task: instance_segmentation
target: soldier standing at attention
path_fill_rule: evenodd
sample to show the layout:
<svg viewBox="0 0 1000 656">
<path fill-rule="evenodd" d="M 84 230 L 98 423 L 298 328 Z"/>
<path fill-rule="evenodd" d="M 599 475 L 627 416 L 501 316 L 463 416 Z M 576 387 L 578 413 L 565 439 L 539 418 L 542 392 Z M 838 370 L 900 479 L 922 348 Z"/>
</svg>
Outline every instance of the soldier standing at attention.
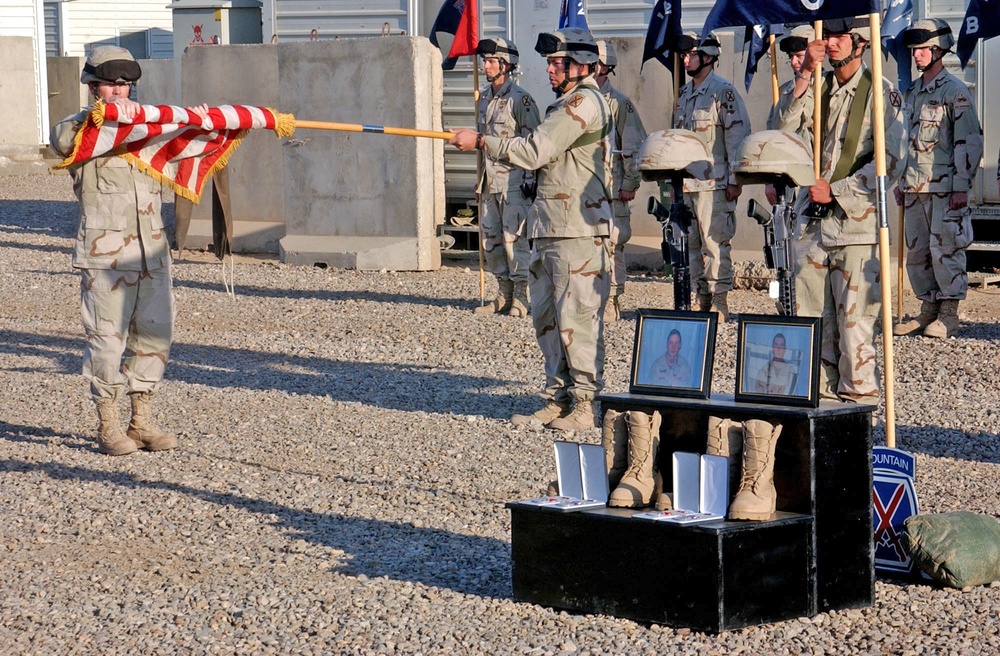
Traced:
<svg viewBox="0 0 1000 656">
<path fill-rule="evenodd" d="M 612 219 L 611 184 L 610 110 L 593 77 L 598 59 L 597 43 L 589 32 L 575 27 L 539 35 L 535 50 L 547 58 L 547 74 L 558 99 L 547 108 L 544 121 L 527 137 L 487 136 L 468 129 L 458 130 L 449 142 L 465 152 L 479 147 L 487 158 L 507 162 L 527 170 L 537 170 L 538 188 L 534 209 L 529 218 L 529 235 L 532 246 L 529 274 L 533 327 L 545 361 L 545 387 L 540 395 L 547 405 L 530 415 L 513 415 L 514 424 L 525 424 L 536 419 L 554 430 L 579 430 L 596 426 L 594 397 L 603 389 L 604 354 L 603 313 L 610 292 L 609 237 Z"/>
<path fill-rule="evenodd" d="M 689 242 L 691 279 L 697 291 L 698 310 L 716 312 L 724 322 L 730 318 L 726 293 L 733 288 L 733 270 L 731 258 L 731 241 L 735 233 L 735 208 L 741 189 L 730 166 L 743 139 L 750 134 L 751 128 L 745 105 L 732 84 L 716 74 L 713 70 L 721 51 L 718 37 L 713 32 L 699 43 L 696 33 L 687 32 L 679 40 L 678 50 L 683 54 L 685 70 L 691 79 L 680 89 L 674 127 L 693 131 L 706 141 L 714 161 L 714 176 L 708 180 L 684 179 L 684 200 L 694 211 L 696 229 L 692 228 Z"/>
<path fill-rule="evenodd" d="M 81 307 L 86 339 L 83 356 L 83 371 L 99 413 L 98 451 L 111 455 L 126 455 L 142 448 L 155 451 L 177 447 L 177 437 L 164 433 L 152 420 L 152 397 L 164 374 L 172 342 L 174 315 L 169 246 L 161 215 L 161 185 L 120 155 L 95 158 L 69 168 L 75 193 L 81 203 L 81 216 L 72 263 L 81 275 Z M 141 107 L 129 98 L 131 87 L 142 76 L 140 67 L 128 50 L 110 45 L 94 48 L 80 76 L 96 101 L 117 105 L 124 116 L 134 118 Z M 53 126 L 50 142 L 54 151 L 65 158 L 73 152 L 75 135 L 86 120 L 90 106 Z M 132 416 L 126 433 L 121 424 L 117 401 L 127 392 L 131 402 Z M 202 118 L 207 118 L 207 106 L 189 109 Z"/>
<path fill-rule="evenodd" d="M 906 92 L 906 117 L 909 133 L 906 164 L 897 192 L 897 201 L 905 202 L 905 236 L 908 249 L 906 267 L 913 293 L 922 302 L 919 316 L 893 327 L 893 335 L 909 335 L 922 331 L 925 336 L 943 338 L 953 335 L 959 328 L 958 304 L 967 294 L 966 249 L 973 240 L 968 194 L 980 164 L 984 147 L 982 130 L 967 86 L 944 69 L 943 58 L 954 45 L 952 30 L 943 19 L 919 20 L 902 34 L 904 42 L 911 50 L 921 76 L 914 81 Z"/>
<path fill-rule="evenodd" d="M 884 79 L 882 89 L 873 89 L 872 77 L 861 58 L 871 39 L 868 17 L 825 20 L 823 39 L 809 43 L 800 76 L 796 77 L 790 116 L 800 109 L 796 103 L 805 103 L 814 68 L 828 57 L 833 70 L 824 79 L 821 174 L 814 185 L 803 191 L 803 202 L 812 201 L 809 210 L 798 214 L 809 220 L 796 247 L 795 282 L 799 316 L 822 316 L 820 392 L 821 398 L 877 402 L 876 352 L 873 341 L 874 327 L 881 300 L 877 254 L 877 178 L 875 170 L 872 122 L 874 93 L 883 92 L 885 100 L 886 185 L 891 185 L 900 175 L 905 149 L 901 94 Z"/>
<path fill-rule="evenodd" d="M 788 55 L 790 66 L 793 72 L 793 79 L 786 82 L 779 87 L 779 101 L 772 108 L 767 119 L 766 130 L 783 129 L 782 124 L 786 125 L 785 130 L 792 132 L 803 139 L 806 144 L 812 145 L 813 106 L 812 102 L 813 92 L 811 86 L 806 92 L 804 102 L 795 104 L 799 111 L 794 118 L 788 115 L 788 109 L 794 99 L 795 78 L 800 75 L 807 45 L 815 39 L 813 26 L 801 25 L 794 28 L 789 35 L 782 38 L 779 42 L 779 49 Z M 765 186 L 765 194 L 769 204 L 773 206 L 777 203 L 777 193 L 774 186 L 768 182 Z"/>
<path fill-rule="evenodd" d="M 517 168 L 506 162 L 484 159 L 484 178 L 480 180 L 477 190 L 482 200 L 482 226 L 486 266 L 497 278 L 499 290 L 496 298 L 488 304 L 475 309 L 476 314 L 509 314 L 516 317 L 528 316 L 527 275 L 529 252 L 526 223 L 534 182 L 534 173 Z M 526 136 L 540 124 L 538 105 L 523 88 L 514 83 L 512 74 L 518 63 L 518 50 L 512 42 L 502 38 L 481 39 L 477 48 L 488 83 L 481 93 L 478 106 L 477 127 L 485 135 L 503 137 Z"/>
<path fill-rule="evenodd" d="M 597 39 L 599 61 L 595 79 L 611 110 L 615 141 L 613 148 L 613 198 L 614 220 L 611 230 L 612 259 L 611 270 L 611 302 L 605 310 L 605 321 L 613 321 L 621 318 L 621 304 L 620 297 L 624 295 L 627 278 L 627 265 L 623 249 L 632 236 L 630 202 L 634 199 L 641 180 L 638 168 L 638 151 L 647 134 L 635 106 L 627 96 L 612 86 L 608 75 L 613 75 L 617 62 L 616 51 L 609 41 Z"/>
</svg>

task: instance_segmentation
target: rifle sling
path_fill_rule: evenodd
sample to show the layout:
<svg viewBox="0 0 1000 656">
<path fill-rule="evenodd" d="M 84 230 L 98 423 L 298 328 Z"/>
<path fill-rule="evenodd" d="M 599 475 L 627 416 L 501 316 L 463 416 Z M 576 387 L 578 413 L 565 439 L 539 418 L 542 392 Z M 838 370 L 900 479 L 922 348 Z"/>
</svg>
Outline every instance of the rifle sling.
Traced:
<svg viewBox="0 0 1000 656">
<path fill-rule="evenodd" d="M 858 159 L 857 152 L 869 93 L 872 87 L 872 75 L 870 69 L 865 68 L 862 77 L 858 84 L 850 106 L 850 111 L 845 139 L 841 154 L 833 173 L 830 182 L 837 182 L 852 175 L 869 163 L 874 158 L 874 152 Z M 822 100 L 824 121 L 828 121 L 830 117 L 829 111 L 833 72 L 825 76 L 822 89 Z"/>
</svg>

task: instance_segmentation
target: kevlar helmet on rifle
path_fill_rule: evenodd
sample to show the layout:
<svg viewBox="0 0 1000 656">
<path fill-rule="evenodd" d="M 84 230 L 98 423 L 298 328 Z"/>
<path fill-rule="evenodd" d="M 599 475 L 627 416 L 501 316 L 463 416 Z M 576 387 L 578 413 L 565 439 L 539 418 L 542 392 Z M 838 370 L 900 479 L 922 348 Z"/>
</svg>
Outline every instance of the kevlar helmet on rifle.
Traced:
<svg viewBox="0 0 1000 656">
<path fill-rule="evenodd" d="M 573 60 L 580 64 L 596 64 L 598 60 L 598 46 L 593 36 L 589 31 L 578 28 L 568 28 L 549 33 L 539 33 L 535 48 L 536 52 L 547 58 L 552 57 L 565 57 Z"/>
<path fill-rule="evenodd" d="M 903 43 L 910 48 L 936 47 L 944 51 L 948 51 L 954 46 L 955 42 L 952 30 L 949 24 L 941 18 L 918 20 L 909 28 L 903 31 Z"/>
<path fill-rule="evenodd" d="M 713 175 L 714 160 L 705 143 L 692 130 L 672 129 L 652 133 L 645 139 L 640 147 L 638 156 L 639 160 L 638 166 L 642 179 L 647 181 L 670 180 L 675 173 L 685 172 L 685 176 L 701 180 L 711 179 Z"/>
<path fill-rule="evenodd" d="M 494 57 L 508 63 L 513 69 L 518 63 L 519 53 L 514 43 L 504 38 L 495 38 L 483 39 L 478 42 L 476 53 L 484 58 Z"/>
<path fill-rule="evenodd" d="M 780 130 L 767 130 L 753 133 L 743 140 L 738 150 L 732 169 L 739 184 L 783 184 L 787 186 L 812 186 L 815 182 L 813 158 L 809 147 L 799 136 Z"/>
</svg>

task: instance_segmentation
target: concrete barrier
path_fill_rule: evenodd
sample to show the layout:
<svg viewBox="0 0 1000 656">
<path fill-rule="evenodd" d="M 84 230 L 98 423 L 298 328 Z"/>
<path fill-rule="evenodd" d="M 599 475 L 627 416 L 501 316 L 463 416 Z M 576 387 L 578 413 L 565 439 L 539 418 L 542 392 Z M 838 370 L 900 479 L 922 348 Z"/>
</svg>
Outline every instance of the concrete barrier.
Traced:
<svg viewBox="0 0 1000 656">
<path fill-rule="evenodd" d="M 35 71 L 33 41 L 31 37 L 0 36 L 0 61 L 4 62 L 0 76 L 0 91 L 6 102 L 0 103 L 0 119 L 4 128 L 0 131 L 0 154 L 6 153 L 16 159 L 31 152 L 38 158 L 38 148 L 42 141 L 38 126 L 38 97 Z"/>
</svg>

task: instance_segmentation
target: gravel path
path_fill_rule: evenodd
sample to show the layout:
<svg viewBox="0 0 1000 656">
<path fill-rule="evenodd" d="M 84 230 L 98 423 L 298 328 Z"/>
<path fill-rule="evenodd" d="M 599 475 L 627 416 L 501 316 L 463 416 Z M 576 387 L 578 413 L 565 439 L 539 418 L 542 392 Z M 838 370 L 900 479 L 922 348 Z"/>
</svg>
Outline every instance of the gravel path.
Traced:
<svg viewBox="0 0 1000 656">
<path fill-rule="evenodd" d="M 225 295 L 220 264 L 199 252 L 174 265 L 178 311 L 176 343 L 155 411 L 161 423 L 181 436 L 181 450 L 113 459 L 97 453 L 92 437 L 97 423 L 79 367 L 82 347 L 77 281 L 69 266 L 77 211 L 66 176 L 0 177 L 0 296 L 3 306 L 0 333 L 0 504 L 5 522 L 0 541 L 0 654 L 760 654 L 1000 654 L 1000 584 L 963 591 L 879 579 L 875 606 L 710 636 L 603 616 L 576 615 L 511 600 L 509 500 L 538 495 L 554 473 L 551 432 L 509 425 L 508 415 L 535 409 L 533 394 L 541 382 L 541 357 L 527 320 L 476 317 L 469 311 L 478 293 L 478 275 L 462 266 L 431 273 L 366 273 L 285 266 L 270 258 L 237 258 L 235 300 Z M 896 338 L 897 446 L 917 454 L 917 493 L 925 513 L 964 509 L 1000 517 L 1000 293 L 995 286 L 963 302 L 964 330 L 949 341 Z M 607 391 L 626 391 L 635 321 L 628 318 L 608 327 Z M 713 390 L 730 394 L 734 384 L 735 326 L 720 328 Z M 628 306 L 670 307 L 672 288 L 655 277 L 635 276 L 630 283 Z M 766 312 L 774 306 L 762 291 L 733 292 L 732 310 Z"/>
</svg>

